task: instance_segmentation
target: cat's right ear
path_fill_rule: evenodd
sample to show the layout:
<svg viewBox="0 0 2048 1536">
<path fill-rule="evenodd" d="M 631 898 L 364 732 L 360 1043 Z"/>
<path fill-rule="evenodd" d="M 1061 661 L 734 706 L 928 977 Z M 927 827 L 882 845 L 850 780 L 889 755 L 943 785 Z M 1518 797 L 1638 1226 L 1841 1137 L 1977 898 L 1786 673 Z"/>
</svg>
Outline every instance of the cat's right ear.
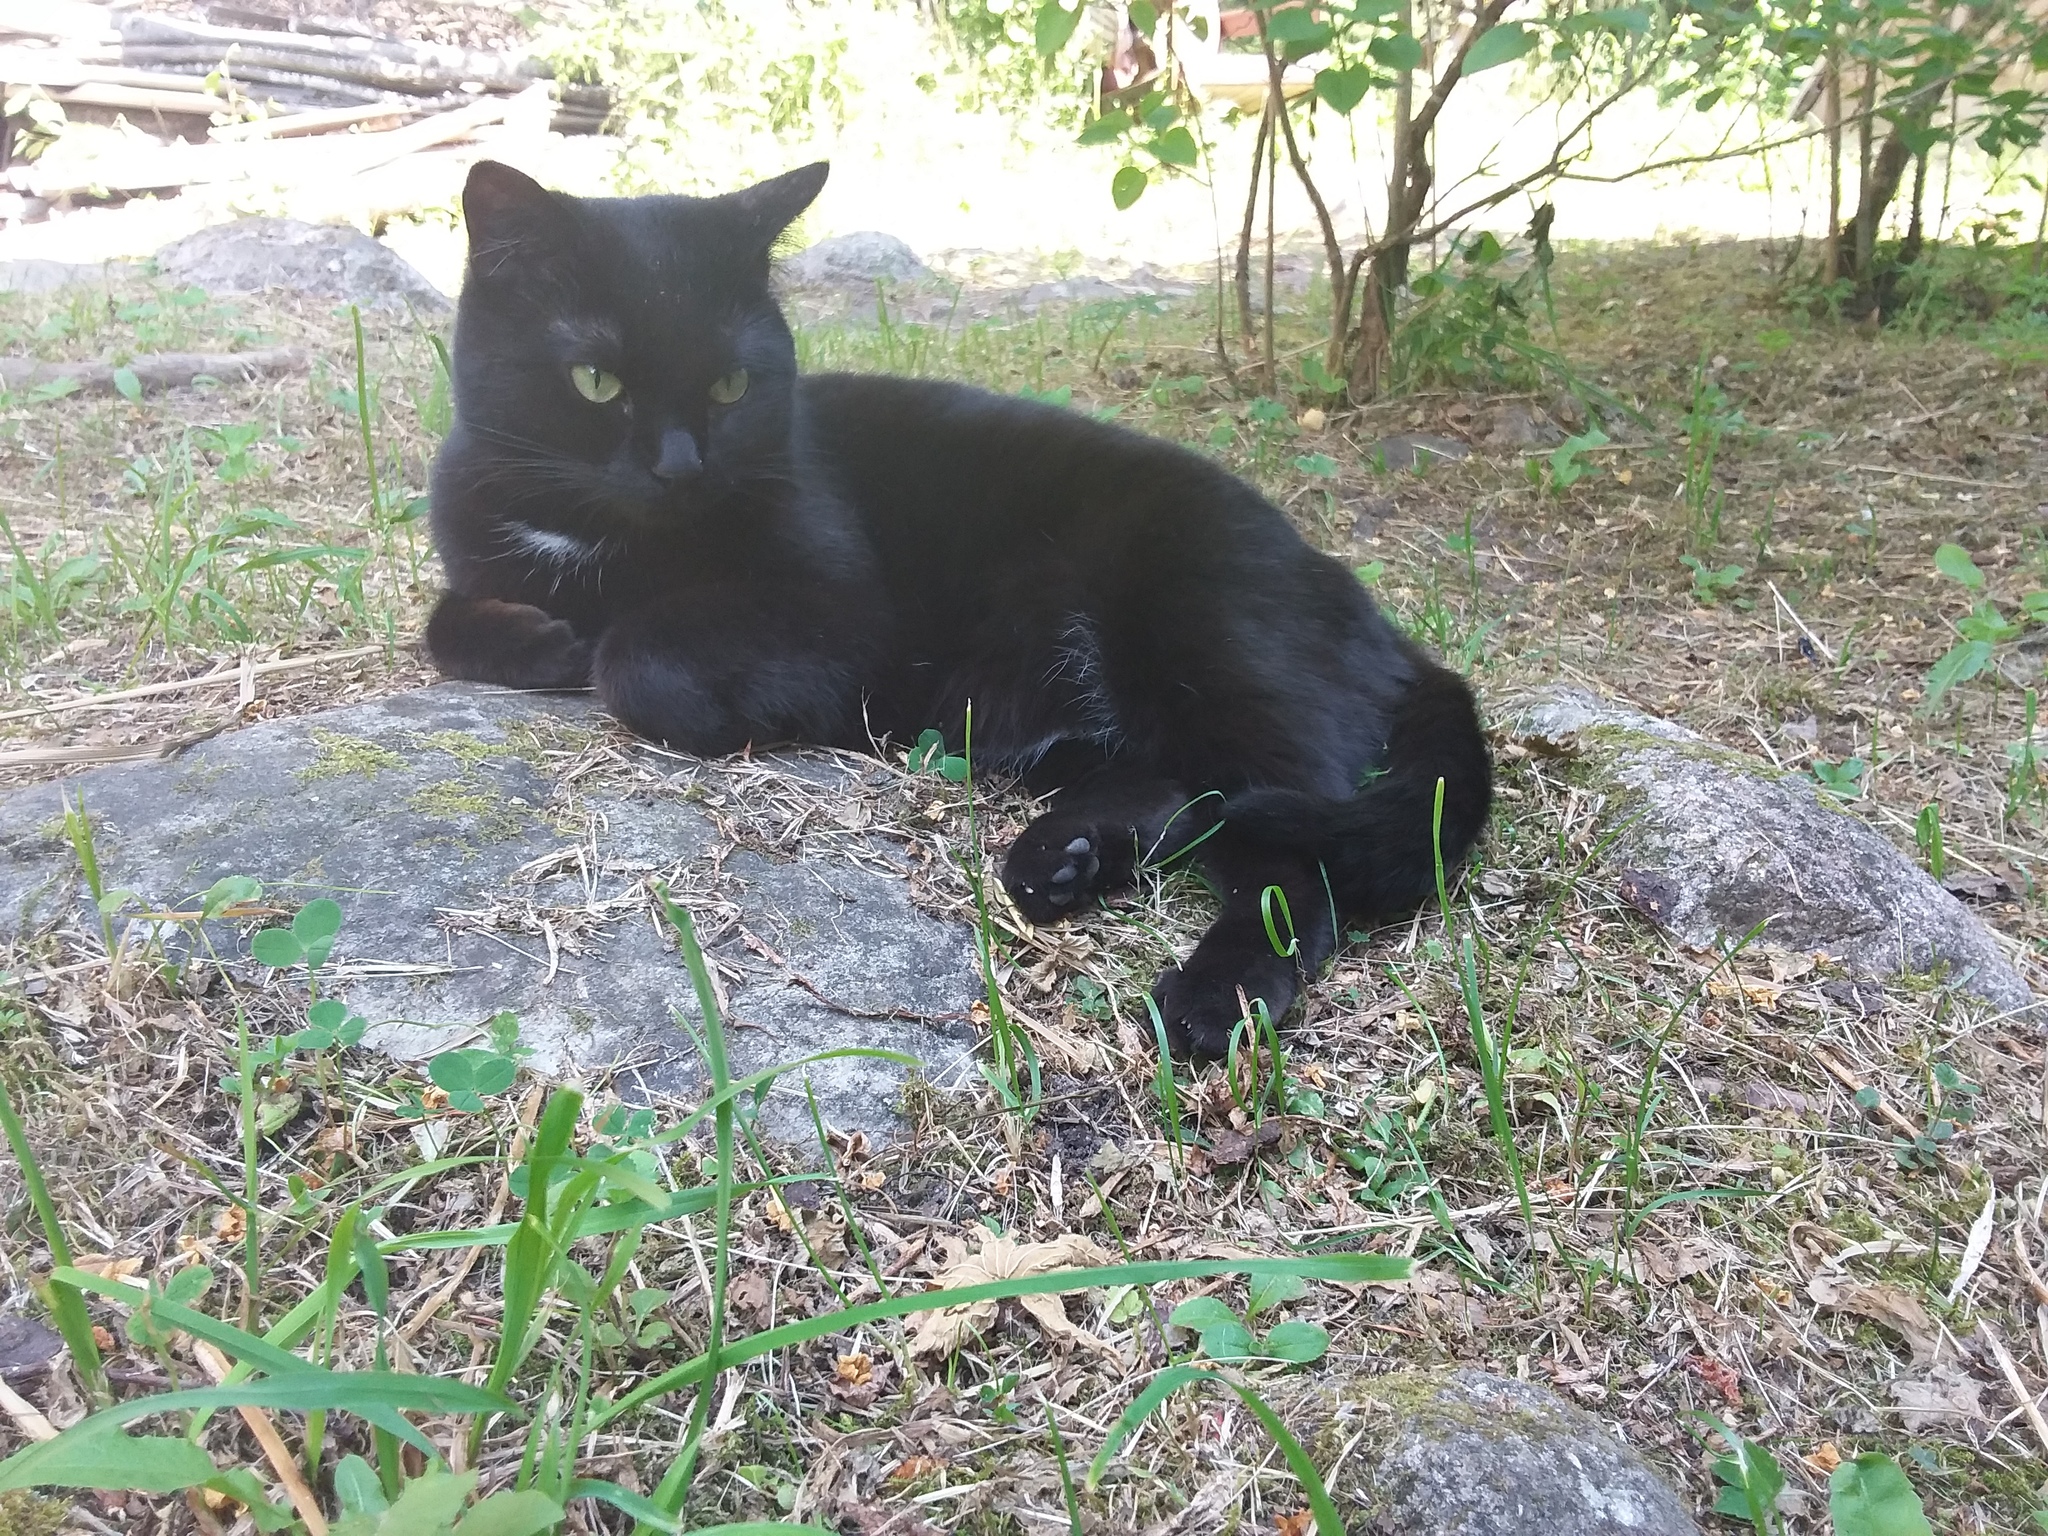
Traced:
<svg viewBox="0 0 2048 1536">
<path fill-rule="evenodd" d="M 823 188 L 829 172 L 829 163 L 820 161 L 786 173 L 732 195 L 727 200 L 740 216 L 748 241 L 765 253 L 786 228 L 809 207 Z"/>
<path fill-rule="evenodd" d="M 463 191 L 464 216 L 472 253 L 490 247 L 512 245 L 550 230 L 559 222 L 563 211 L 557 196 L 523 173 L 501 163 L 485 160 L 473 164 Z"/>
</svg>

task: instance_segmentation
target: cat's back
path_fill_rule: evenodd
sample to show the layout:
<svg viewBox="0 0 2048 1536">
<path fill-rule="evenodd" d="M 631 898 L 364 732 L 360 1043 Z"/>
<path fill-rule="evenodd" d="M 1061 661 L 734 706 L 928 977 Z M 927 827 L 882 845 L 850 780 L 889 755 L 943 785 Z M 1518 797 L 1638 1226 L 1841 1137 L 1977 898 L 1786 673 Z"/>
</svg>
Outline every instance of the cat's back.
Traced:
<svg viewBox="0 0 2048 1536">
<path fill-rule="evenodd" d="M 956 519 L 966 503 L 999 523 L 1021 518 L 1031 527 L 1106 501 L 1131 506 L 1140 487 L 1207 491 L 1206 501 L 1260 500 L 1219 466 L 1164 440 L 1099 421 L 1074 410 L 951 382 L 880 375 L 820 374 L 807 376 L 799 384 L 806 436 L 832 472 L 862 504 L 886 503 L 899 516 L 915 519 L 922 510 Z"/>
</svg>

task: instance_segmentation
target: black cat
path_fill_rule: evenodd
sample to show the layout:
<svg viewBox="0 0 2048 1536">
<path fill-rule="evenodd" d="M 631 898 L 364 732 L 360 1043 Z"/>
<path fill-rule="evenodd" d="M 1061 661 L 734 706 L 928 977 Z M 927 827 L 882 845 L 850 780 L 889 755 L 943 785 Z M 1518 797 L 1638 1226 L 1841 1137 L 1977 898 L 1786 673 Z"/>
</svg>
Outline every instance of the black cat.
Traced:
<svg viewBox="0 0 2048 1536">
<path fill-rule="evenodd" d="M 1417 904 L 1434 887 L 1433 815 L 1442 781 L 1441 855 L 1459 860 L 1483 828 L 1491 795 L 1489 756 L 1467 686 L 1393 629 L 1345 567 L 1312 549 L 1262 496 L 1199 454 L 1064 410 L 940 382 L 852 375 L 797 376 L 792 338 L 769 287 L 770 246 L 822 187 L 828 168 L 815 164 L 723 198 L 576 199 L 488 161 L 473 168 L 463 197 L 471 247 L 453 347 L 455 423 L 432 471 L 432 527 L 450 584 L 426 631 L 431 657 L 445 674 L 520 688 L 585 688 L 637 733 L 704 755 L 795 741 L 860 747 L 938 726 L 957 748 L 971 707 L 973 762 L 1061 792 L 1008 851 L 1004 885 L 1029 920 L 1048 923 L 1131 881 L 1140 865 L 1193 851 L 1220 890 L 1224 909 L 1190 957 L 1160 977 L 1156 998 L 1175 1049 L 1220 1056 L 1251 997 L 1279 1016 L 1335 948 L 1339 916 L 1384 914 Z"/>
</svg>

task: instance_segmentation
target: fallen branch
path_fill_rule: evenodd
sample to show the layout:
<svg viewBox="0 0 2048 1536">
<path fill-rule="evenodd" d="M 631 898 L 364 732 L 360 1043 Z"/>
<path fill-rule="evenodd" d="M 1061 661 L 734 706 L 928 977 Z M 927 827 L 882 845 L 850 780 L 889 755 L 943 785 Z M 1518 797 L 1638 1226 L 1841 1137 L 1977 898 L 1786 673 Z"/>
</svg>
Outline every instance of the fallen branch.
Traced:
<svg viewBox="0 0 2048 1536">
<path fill-rule="evenodd" d="M 155 354 L 134 358 L 124 365 L 102 362 L 53 363 L 21 358 L 0 358 L 0 387 L 14 391 L 73 381 L 73 392 L 117 392 L 116 373 L 125 368 L 145 390 L 189 387 L 200 377 L 252 379 L 306 370 L 310 358 L 303 349 L 287 347 L 221 354 Z"/>
<path fill-rule="evenodd" d="M 1817 1044 L 1812 1047 L 1813 1055 L 1831 1075 L 1854 1096 L 1863 1092 L 1868 1085 L 1862 1082 L 1852 1070 L 1836 1058 L 1823 1046 Z M 1908 1118 L 1879 1096 L 1872 1107 L 1872 1111 L 1910 1142 L 1918 1140 L 1920 1129 Z"/>
<path fill-rule="evenodd" d="M 2010 1388 L 2044 1452 L 2048 1452 L 2048 1425 L 2037 1404 L 2035 1395 L 2024 1383 L 2012 1358 L 2001 1339 L 1987 1319 L 1980 1319 L 1978 1331 L 1992 1351 Z"/>
<path fill-rule="evenodd" d="M 228 682 L 305 669 L 331 662 L 353 659 L 385 651 L 383 645 L 370 645 L 345 650 L 255 663 L 237 663 L 194 678 L 171 680 L 137 686 L 110 693 L 85 695 L 0 713 L 0 723 L 29 718 L 41 718 L 77 711 L 113 708 L 129 702 Z"/>
<path fill-rule="evenodd" d="M 269 1461 L 311 1536 L 327 1536 L 329 1527 L 318 1501 L 301 1474 L 295 1458 L 266 1413 L 260 1408 L 244 1405 L 237 1410 Z M 218 1386 L 229 1374 L 228 1360 L 212 1344 L 196 1339 L 192 1346 L 195 1357 L 207 1375 Z"/>
</svg>

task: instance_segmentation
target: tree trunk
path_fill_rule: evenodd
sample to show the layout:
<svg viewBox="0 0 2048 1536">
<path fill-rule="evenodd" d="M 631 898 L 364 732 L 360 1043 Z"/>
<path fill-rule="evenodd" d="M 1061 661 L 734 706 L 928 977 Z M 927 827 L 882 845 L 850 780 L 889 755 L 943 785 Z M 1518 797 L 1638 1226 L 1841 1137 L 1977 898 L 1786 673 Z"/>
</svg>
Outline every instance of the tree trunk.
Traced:
<svg viewBox="0 0 2048 1536">
<path fill-rule="evenodd" d="M 1828 154 L 1828 230 L 1823 249 L 1823 281 L 1831 287 L 1841 276 L 1840 209 L 1841 201 L 1841 52 L 1838 45 L 1831 42 L 1828 51 L 1826 67 L 1828 74 L 1825 96 L 1825 124 Z"/>
<path fill-rule="evenodd" d="M 1252 167 L 1234 274 L 1242 337 L 1248 353 L 1254 348 L 1256 335 L 1251 296 L 1251 252 L 1265 155 L 1272 124 L 1270 98 L 1261 119 L 1252 159 Z"/>
</svg>

